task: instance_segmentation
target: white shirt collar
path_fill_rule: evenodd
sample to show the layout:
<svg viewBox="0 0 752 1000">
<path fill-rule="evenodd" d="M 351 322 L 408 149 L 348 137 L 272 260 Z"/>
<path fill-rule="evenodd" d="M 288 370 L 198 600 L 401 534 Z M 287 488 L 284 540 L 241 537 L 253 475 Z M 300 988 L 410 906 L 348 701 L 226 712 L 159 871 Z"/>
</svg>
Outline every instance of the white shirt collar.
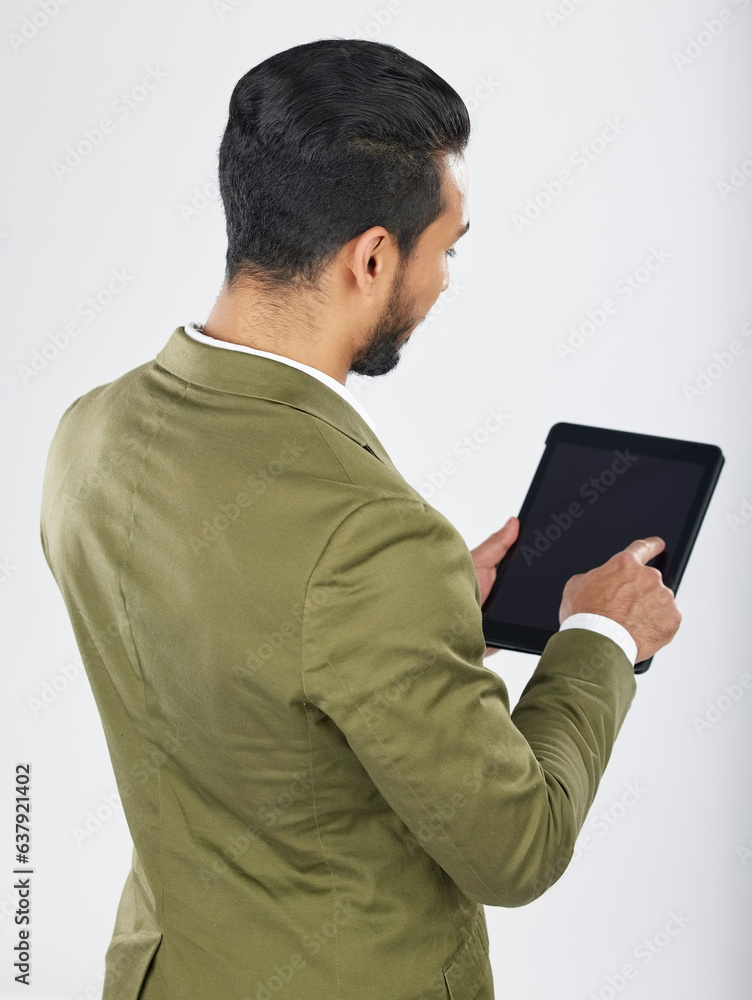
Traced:
<svg viewBox="0 0 752 1000">
<path fill-rule="evenodd" d="M 376 432 L 373 422 L 360 403 L 351 391 L 329 375 L 317 369 L 290 358 L 276 354 L 238 344 L 220 340 L 208 336 L 201 331 L 196 323 L 187 323 L 184 328 L 187 335 L 199 342 L 211 346 L 238 351 L 265 357 L 278 361 L 305 372 L 318 380 L 336 392 L 351 405 L 368 425 L 375 434 Z"/>
</svg>

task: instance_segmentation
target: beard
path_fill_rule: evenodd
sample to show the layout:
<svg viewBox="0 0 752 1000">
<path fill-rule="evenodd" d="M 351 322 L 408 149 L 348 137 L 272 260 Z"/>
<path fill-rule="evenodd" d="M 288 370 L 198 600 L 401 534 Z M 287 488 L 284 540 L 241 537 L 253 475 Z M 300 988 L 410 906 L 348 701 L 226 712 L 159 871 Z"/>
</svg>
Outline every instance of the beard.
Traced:
<svg viewBox="0 0 752 1000">
<path fill-rule="evenodd" d="M 399 351 L 409 338 L 404 336 L 418 322 L 418 317 L 414 316 L 404 295 L 403 289 L 404 279 L 404 270 L 400 270 L 384 312 L 373 328 L 366 342 L 359 350 L 352 360 L 349 371 L 358 375 L 373 376 L 383 375 L 394 369 L 400 360 Z"/>
</svg>

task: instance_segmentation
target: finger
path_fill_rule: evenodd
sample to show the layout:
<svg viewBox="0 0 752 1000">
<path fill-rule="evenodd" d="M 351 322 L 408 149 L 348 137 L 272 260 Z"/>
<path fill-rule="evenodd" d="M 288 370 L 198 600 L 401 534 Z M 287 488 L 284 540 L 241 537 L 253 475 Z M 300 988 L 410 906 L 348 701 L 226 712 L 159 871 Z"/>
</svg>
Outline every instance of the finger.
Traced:
<svg viewBox="0 0 752 1000">
<path fill-rule="evenodd" d="M 513 516 L 508 519 L 503 526 L 494 533 L 490 538 L 499 538 L 503 535 L 515 534 L 516 535 L 519 529 L 519 522 L 517 518 Z"/>
<path fill-rule="evenodd" d="M 516 517 L 511 517 L 504 525 L 485 540 L 472 551 L 474 556 L 482 558 L 488 555 L 489 557 L 498 556 L 499 546 L 505 546 L 504 551 L 508 548 L 517 536 L 519 523 Z"/>
<path fill-rule="evenodd" d="M 665 541 L 657 536 L 652 536 L 647 538 L 633 541 L 624 551 L 629 552 L 635 556 L 639 562 L 645 564 L 662 551 L 665 547 Z"/>
<path fill-rule="evenodd" d="M 519 520 L 515 517 L 510 517 L 504 526 L 489 538 L 491 559 L 494 566 L 498 566 L 499 562 L 504 558 L 517 539 L 519 534 Z"/>
</svg>

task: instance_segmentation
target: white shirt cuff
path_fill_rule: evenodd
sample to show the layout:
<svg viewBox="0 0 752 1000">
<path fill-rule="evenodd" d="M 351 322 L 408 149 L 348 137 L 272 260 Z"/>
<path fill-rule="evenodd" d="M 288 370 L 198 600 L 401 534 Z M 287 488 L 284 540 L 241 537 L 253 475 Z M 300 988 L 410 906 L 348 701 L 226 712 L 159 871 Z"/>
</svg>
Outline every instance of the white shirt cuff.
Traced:
<svg viewBox="0 0 752 1000">
<path fill-rule="evenodd" d="M 591 613 L 576 613 L 567 617 L 561 625 L 559 631 L 571 628 L 580 628 L 590 630 L 601 634 L 617 643 L 634 666 L 637 654 L 637 645 L 629 632 L 622 625 L 607 617 Z"/>
</svg>

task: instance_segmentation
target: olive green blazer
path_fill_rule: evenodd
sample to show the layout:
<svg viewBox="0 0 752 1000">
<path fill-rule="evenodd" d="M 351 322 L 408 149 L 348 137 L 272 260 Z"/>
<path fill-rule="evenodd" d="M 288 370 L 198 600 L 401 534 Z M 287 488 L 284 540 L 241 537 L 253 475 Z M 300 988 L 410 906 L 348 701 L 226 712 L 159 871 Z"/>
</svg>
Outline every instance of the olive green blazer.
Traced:
<svg viewBox="0 0 752 1000">
<path fill-rule="evenodd" d="M 272 359 L 198 344 L 180 326 L 153 360 L 78 398 L 62 416 L 50 449 L 42 497 L 41 538 L 46 558 L 63 596 L 99 711 L 135 851 L 106 956 L 105 1000 L 491 1000 L 493 992 L 483 905 L 518 907 L 541 895 L 564 871 L 635 690 L 633 667 L 615 642 L 584 629 L 553 636 L 512 714 L 504 681 L 485 665 L 479 591 L 470 554 L 459 532 L 402 478 L 371 429 L 344 399 L 312 376 Z"/>
</svg>

